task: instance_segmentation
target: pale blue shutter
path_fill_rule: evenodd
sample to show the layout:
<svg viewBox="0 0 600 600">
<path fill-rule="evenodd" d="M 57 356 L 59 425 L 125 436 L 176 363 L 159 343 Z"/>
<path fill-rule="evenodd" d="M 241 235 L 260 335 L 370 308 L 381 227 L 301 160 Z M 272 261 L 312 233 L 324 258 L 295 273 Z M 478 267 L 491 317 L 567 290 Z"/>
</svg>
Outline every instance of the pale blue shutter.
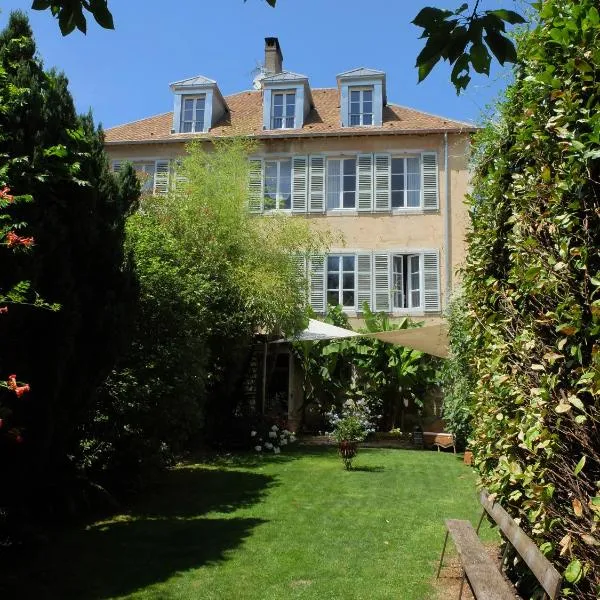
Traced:
<svg viewBox="0 0 600 600">
<path fill-rule="evenodd" d="M 168 160 L 156 160 L 155 165 L 153 193 L 156 195 L 160 195 L 168 193 L 170 180 L 170 164 Z"/>
<path fill-rule="evenodd" d="M 308 176 L 308 158 L 305 156 L 294 156 L 292 160 L 292 212 L 306 212 L 307 208 Z"/>
<path fill-rule="evenodd" d="M 121 170 L 122 162 L 123 161 L 118 160 L 114 160 L 112 163 L 112 171 L 116 173 L 117 173 Z"/>
<path fill-rule="evenodd" d="M 440 292 L 439 269 L 439 255 L 437 251 L 423 252 L 424 288 L 424 306 L 425 312 L 441 312 Z"/>
<path fill-rule="evenodd" d="M 318 313 L 325 313 L 326 306 L 325 295 L 325 255 L 313 255 L 310 260 L 310 304 L 314 311 Z"/>
<path fill-rule="evenodd" d="M 375 211 L 389 211 L 391 207 L 391 156 L 388 154 L 374 154 L 375 174 L 374 178 L 375 182 Z"/>
<path fill-rule="evenodd" d="M 375 253 L 373 257 L 374 285 L 374 303 L 375 311 L 379 311 L 390 312 L 390 269 L 389 264 L 390 258 L 387 253 Z"/>
<path fill-rule="evenodd" d="M 264 199 L 263 186 L 263 163 L 262 159 L 249 159 L 248 186 L 248 207 L 250 212 L 258 213 L 262 212 Z"/>
<path fill-rule="evenodd" d="M 357 185 L 358 191 L 358 210 L 371 212 L 373 207 L 373 154 L 359 154 L 357 158 L 357 167 L 358 181 Z"/>
<path fill-rule="evenodd" d="M 371 253 L 357 253 L 357 308 L 358 312 L 363 312 L 363 306 L 365 302 L 369 305 L 369 309 L 373 309 L 372 302 L 372 257 Z"/>
<path fill-rule="evenodd" d="M 312 155 L 310 159 L 309 188 L 309 212 L 325 212 L 325 173 L 326 159 L 322 156 Z"/>
<path fill-rule="evenodd" d="M 425 210 L 437 211 L 439 209 L 438 172 L 438 166 L 437 153 L 433 152 L 425 152 L 421 154 L 422 186 L 423 207 Z"/>
</svg>

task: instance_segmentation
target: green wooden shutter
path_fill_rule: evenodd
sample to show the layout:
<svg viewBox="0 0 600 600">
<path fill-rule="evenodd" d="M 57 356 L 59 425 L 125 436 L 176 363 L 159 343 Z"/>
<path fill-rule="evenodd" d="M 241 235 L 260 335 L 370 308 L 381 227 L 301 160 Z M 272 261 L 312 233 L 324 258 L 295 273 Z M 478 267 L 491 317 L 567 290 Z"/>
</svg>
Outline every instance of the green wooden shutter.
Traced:
<svg viewBox="0 0 600 600">
<path fill-rule="evenodd" d="M 291 204 L 293 212 L 306 212 L 307 208 L 308 178 L 308 160 L 307 156 L 294 156 L 292 160 L 292 202 Z"/>
<path fill-rule="evenodd" d="M 325 212 L 325 176 L 326 160 L 324 156 L 312 155 L 310 159 L 309 190 L 309 212 Z"/>
<path fill-rule="evenodd" d="M 373 257 L 374 285 L 374 303 L 375 311 L 379 311 L 390 312 L 390 256 L 386 253 L 375 253 Z"/>
<path fill-rule="evenodd" d="M 436 211 L 439 209 L 438 170 L 438 164 L 437 153 L 433 152 L 423 152 L 421 156 L 422 184 L 422 190 L 423 206 L 424 210 Z"/>
<path fill-rule="evenodd" d="M 389 211 L 391 207 L 391 156 L 388 154 L 374 154 L 375 174 L 375 210 L 380 212 Z"/>
<path fill-rule="evenodd" d="M 424 274 L 423 278 L 424 284 L 424 306 L 425 312 L 440 312 L 441 308 L 440 296 L 439 255 L 437 251 L 429 251 L 423 253 L 423 268 Z"/>
<path fill-rule="evenodd" d="M 357 166 L 358 210 L 371 212 L 373 207 L 373 154 L 359 154 L 357 158 Z"/>
<path fill-rule="evenodd" d="M 263 184 L 263 163 L 262 159 L 251 159 L 249 162 L 248 187 L 248 207 L 250 212 L 259 213 L 263 210 L 264 199 Z"/>
<path fill-rule="evenodd" d="M 153 193 L 156 194 L 165 194 L 169 192 L 170 174 L 170 165 L 169 160 L 156 160 L 155 165 Z"/>
<path fill-rule="evenodd" d="M 369 305 L 369 309 L 373 309 L 372 298 L 372 253 L 357 253 L 357 308 L 358 312 L 363 312 L 363 306 L 365 302 Z"/>
<path fill-rule="evenodd" d="M 325 313 L 326 308 L 325 293 L 325 255 L 313 255 L 310 260 L 310 304 L 314 311 L 318 313 Z"/>
</svg>

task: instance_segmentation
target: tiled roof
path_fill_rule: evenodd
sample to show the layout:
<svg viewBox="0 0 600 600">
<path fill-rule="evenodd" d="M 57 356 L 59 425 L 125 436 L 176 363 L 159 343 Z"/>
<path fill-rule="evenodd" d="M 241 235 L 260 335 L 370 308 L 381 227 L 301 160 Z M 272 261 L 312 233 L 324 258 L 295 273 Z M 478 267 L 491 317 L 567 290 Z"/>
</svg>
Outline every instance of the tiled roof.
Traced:
<svg viewBox="0 0 600 600">
<path fill-rule="evenodd" d="M 459 131 L 468 132 L 477 130 L 472 124 L 452 120 L 396 105 L 386 105 L 383 110 L 383 125 L 379 127 L 341 127 L 340 120 L 339 93 L 337 88 L 312 89 L 314 107 L 308 115 L 302 129 L 268 131 L 262 129 L 262 93 L 258 91 L 248 91 L 224 97 L 229 110 L 217 124 L 208 133 L 194 134 L 171 134 L 173 116 L 170 112 L 107 129 L 105 133 L 106 144 L 182 141 L 193 139 L 209 139 L 217 137 L 240 136 L 258 136 L 262 138 L 305 137 L 328 135 L 368 135 L 430 133 Z"/>
</svg>

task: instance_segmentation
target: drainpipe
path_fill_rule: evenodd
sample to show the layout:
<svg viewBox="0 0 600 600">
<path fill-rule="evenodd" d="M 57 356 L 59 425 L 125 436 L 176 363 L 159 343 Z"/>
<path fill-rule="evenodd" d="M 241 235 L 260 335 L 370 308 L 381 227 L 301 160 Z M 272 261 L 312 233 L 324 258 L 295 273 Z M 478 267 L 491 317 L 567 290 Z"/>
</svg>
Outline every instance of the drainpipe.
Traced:
<svg viewBox="0 0 600 600">
<path fill-rule="evenodd" d="M 448 133 L 444 132 L 444 159 L 445 181 L 445 198 L 444 241 L 445 285 L 445 306 L 442 308 L 447 308 L 452 288 L 451 281 L 452 277 L 451 235 L 451 206 L 450 183 L 451 179 L 449 169 Z"/>
</svg>

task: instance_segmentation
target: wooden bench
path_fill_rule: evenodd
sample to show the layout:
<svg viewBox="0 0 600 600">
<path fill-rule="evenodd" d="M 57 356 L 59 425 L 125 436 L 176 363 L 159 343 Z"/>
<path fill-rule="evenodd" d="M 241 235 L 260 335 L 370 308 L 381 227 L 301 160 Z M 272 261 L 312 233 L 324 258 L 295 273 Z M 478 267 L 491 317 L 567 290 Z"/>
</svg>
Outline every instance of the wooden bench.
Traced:
<svg viewBox="0 0 600 600">
<path fill-rule="evenodd" d="M 544 597 L 554 600 L 559 596 L 562 578 L 560 574 L 544 556 L 536 545 L 519 527 L 511 516 L 498 504 L 491 500 L 485 489 L 480 495 L 480 501 L 484 509 L 476 531 L 469 521 L 450 519 L 445 521 L 447 531 L 437 574 L 439 578 L 448 539 L 451 536 L 457 550 L 463 571 L 459 595 L 459 600 L 462 596 L 464 581 L 468 580 L 476 600 L 515 600 L 515 591 L 506 581 L 497 567 L 487 553 L 477 534 L 486 512 L 502 531 L 507 543 L 502 563 L 506 556 L 509 545 L 515 549 L 529 568 L 544 590 Z"/>
</svg>

